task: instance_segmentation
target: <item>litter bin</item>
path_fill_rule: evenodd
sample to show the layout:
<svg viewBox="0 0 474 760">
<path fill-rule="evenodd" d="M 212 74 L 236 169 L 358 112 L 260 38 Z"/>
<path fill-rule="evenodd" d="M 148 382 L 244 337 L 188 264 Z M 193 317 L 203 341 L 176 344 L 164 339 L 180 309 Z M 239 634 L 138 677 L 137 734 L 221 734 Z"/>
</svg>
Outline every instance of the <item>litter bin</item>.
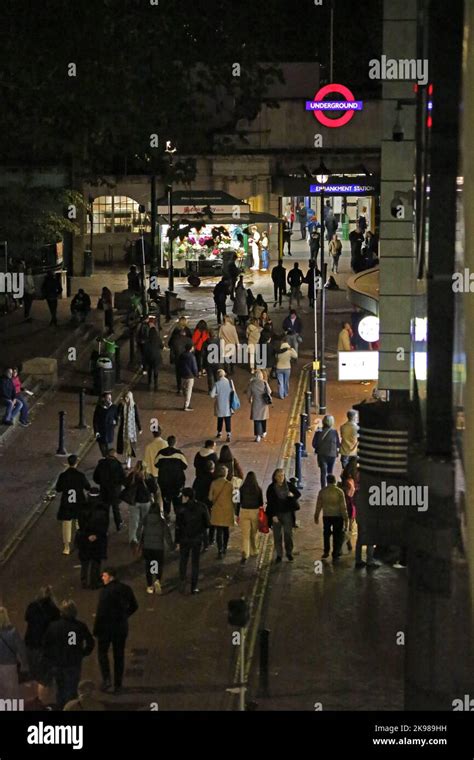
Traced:
<svg viewBox="0 0 474 760">
<path fill-rule="evenodd" d="M 84 277 L 88 277 L 92 276 L 93 272 L 93 258 L 91 250 L 84 250 Z"/>
<path fill-rule="evenodd" d="M 117 343 L 113 339 L 109 338 L 105 338 L 103 341 L 103 350 L 102 348 L 103 353 L 109 357 L 113 360 L 115 356 L 116 352 Z"/>
<path fill-rule="evenodd" d="M 94 376 L 94 385 L 96 394 L 100 395 L 104 393 L 113 391 L 115 382 L 115 369 L 112 360 L 106 356 L 101 356 L 97 359 Z"/>
</svg>

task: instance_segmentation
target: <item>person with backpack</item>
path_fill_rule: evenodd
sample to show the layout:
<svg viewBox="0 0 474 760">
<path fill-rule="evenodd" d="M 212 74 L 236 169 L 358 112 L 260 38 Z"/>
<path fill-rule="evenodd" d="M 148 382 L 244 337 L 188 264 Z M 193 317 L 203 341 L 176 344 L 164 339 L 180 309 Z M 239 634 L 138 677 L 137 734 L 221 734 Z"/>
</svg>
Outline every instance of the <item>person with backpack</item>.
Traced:
<svg viewBox="0 0 474 760">
<path fill-rule="evenodd" d="M 322 422 L 322 429 L 316 430 L 312 443 L 314 451 L 317 456 L 318 465 L 320 470 L 321 489 L 327 485 L 327 475 L 332 475 L 335 462 L 341 445 L 338 433 L 334 428 L 334 417 L 331 415 L 324 415 Z"/>
<path fill-rule="evenodd" d="M 199 593 L 198 583 L 201 545 L 210 526 L 209 515 L 206 505 L 196 499 L 192 488 L 183 488 L 182 499 L 182 504 L 177 513 L 176 520 L 176 544 L 179 545 L 180 555 L 179 575 L 180 579 L 179 591 L 184 594 L 186 590 L 186 580 L 188 561 L 191 554 L 191 594 Z"/>
</svg>

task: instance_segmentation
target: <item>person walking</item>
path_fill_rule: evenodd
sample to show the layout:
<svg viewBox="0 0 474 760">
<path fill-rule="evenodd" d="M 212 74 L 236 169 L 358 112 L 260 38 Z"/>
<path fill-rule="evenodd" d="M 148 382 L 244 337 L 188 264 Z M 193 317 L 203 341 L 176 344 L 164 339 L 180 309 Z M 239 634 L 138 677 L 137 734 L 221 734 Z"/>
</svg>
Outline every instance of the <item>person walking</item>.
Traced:
<svg viewBox="0 0 474 760">
<path fill-rule="evenodd" d="M 95 643 L 87 624 L 77 619 L 78 612 L 75 602 L 70 599 L 62 602 L 60 608 L 60 618 L 50 623 L 46 631 L 44 639 L 44 654 L 52 669 L 57 687 L 57 706 L 62 710 L 67 702 L 77 697 L 77 689 L 81 676 L 82 665 L 83 659 L 92 653 Z"/>
<path fill-rule="evenodd" d="M 268 236 L 267 231 L 263 231 L 260 243 L 261 245 L 261 271 L 267 271 L 269 267 L 269 240 Z"/>
<path fill-rule="evenodd" d="M 198 477 L 207 471 L 207 463 L 212 460 L 216 466 L 218 462 L 218 456 L 216 450 L 216 443 L 211 439 L 206 440 L 203 448 L 199 449 L 194 458 L 195 475 Z"/>
<path fill-rule="evenodd" d="M 274 296 L 274 307 L 278 305 L 282 307 L 282 298 L 286 293 L 286 269 L 283 265 L 281 260 L 279 260 L 276 266 L 272 268 L 271 277 L 273 282 Z"/>
<path fill-rule="evenodd" d="M 284 320 L 282 324 L 282 328 L 287 337 L 287 340 L 290 346 L 298 353 L 298 349 L 299 345 L 302 341 L 302 336 L 303 324 L 295 309 L 290 309 L 289 315 Z"/>
<path fill-rule="evenodd" d="M 357 467 L 357 458 L 351 458 L 341 474 L 341 481 L 338 485 L 344 491 L 348 520 L 347 537 L 346 544 L 348 551 L 352 551 L 352 543 L 351 538 L 357 514 L 355 496 L 357 488 L 356 483 L 358 478 Z"/>
<path fill-rule="evenodd" d="M 338 273 L 339 260 L 342 253 L 342 243 L 335 232 L 332 236 L 328 248 L 328 252 L 331 257 L 332 261 L 331 271 L 334 273 Z"/>
<path fill-rule="evenodd" d="M 170 349 L 170 362 L 175 365 L 175 372 L 177 388 L 177 395 L 182 394 L 182 379 L 180 373 L 180 369 L 179 360 L 181 355 L 185 353 L 188 347 L 192 347 L 192 339 L 185 328 L 173 332 L 168 342 Z"/>
<path fill-rule="evenodd" d="M 283 227 L 283 239 L 282 252 L 285 256 L 284 250 L 285 242 L 287 245 L 287 252 L 289 256 L 292 256 L 291 251 L 291 238 L 293 233 L 292 230 L 292 223 L 291 226 L 288 222 L 284 222 Z"/>
<path fill-rule="evenodd" d="M 211 516 L 211 523 L 216 529 L 216 539 L 218 551 L 218 559 L 222 559 L 226 555 L 229 537 L 229 529 L 235 525 L 235 517 L 233 497 L 233 485 L 228 479 L 228 468 L 219 464 L 216 470 L 215 478 L 211 484 L 209 495 L 209 499 L 212 505 Z"/>
<path fill-rule="evenodd" d="M 98 308 L 103 310 L 104 316 L 104 325 L 108 335 L 112 334 L 114 330 L 113 301 L 112 293 L 109 288 L 104 286 L 102 289 L 98 304 Z"/>
<path fill-rule="evenodd" d="M 218 466 L 221 465 L 226 467 L 227 471 L 227 479 L 232 482 L 233 482 L 234 486 L 240 488 L 244 476 L 243 471 L 237 459 L 233 454 L 229 446 L 225 444 L 221 447 L 218 462 Z"/>
<path fill-rule="evenodd" d="M 318 228 L 314 228 L 311 232 L 309 241 L 310 255 L 310 260 L 317 262 L 317 257 L 319 253 L 320 247 L 320 231 Z"/>
<path fill-rule="evenodd" d="M 168 436 L 167 441 L 167 447 L 160 450 L 155 463 L 158 473 L 158 484 L 163 498 L 165 515 L 168 519 L 171 511 L 171 503 L 176 512 L 181 503 L 181 493 L 186 481 L 187 460 L 182 451 L 176 448 L 176 436 Z"/>
<path fill-rule="evenodd" d="M 231 406 L 231 397 L 234 390 L 233 382 L 227 376 L 223 369 L 217 370 L 217 380 L 210 392 L 210 396 L 215 399 L 214 414 L 217 418 L 217 431 L 216 438 L 221 438 L 224 422 L 228 443 L 231 439 L 231 417 L 232 413 Z"/>
<path fill-rule="evenodd" d="M 210 392 L 214 384 L 217 380 L 217 372 L 220 367 L 221 369 L 220 352 L 220 342 L 214 330 L 210 329 L 209 332 L 209 336 L 203 347 L 203 366 L 205 370 L 207 378 L 208 391 Z"/>
<path fill-rule="evenodd" d="M 102 394 L 95 408 L 93 418 L 93 430 L 102 455 L 105 457 L 114 440 L 115 433 L 115 429 L 118 419 L 118 410 L 116 405 L 112 403 L 112 394 L 107 392 Z"/>
<path fill-rule="evenodd" d="M 250 556 L 256 556 L 258 553 L 257 541 L 258 531 L 258 516 L 260 507 L 263 507 L 264 500 L 262 490 L 257 480 L 255 472 L 249 470 L 240 488 L 240 500 L 237 509 L 237 513 L 241 530 L 242 546 L 242 553 L 241 564 L 245 564 Z"/>
<path fill-rule="evenodd" d="M 71 550 L 72 534 L 73 521 L 77 521 L 80 512 L 86 502 L 86 492 L 90 492 L 91 486 L 85 474 L 77 469 L 78 459 L 77 455 L 71 454 L 67 458 L 68 465 L 67 469 L 59 475 L 54 491 L 61 494 L 60 504 L 57 514 L 57 520 L 62 522 L 63 555 L 69 555 Z"/>
<path fill-rule="evenodd" d="M 146 590 L 148 594 L 156 593 L 161 594 L 162 590 L 161 585 L 163 574 L 165 559 L 165 549 L 173 550 L 174 544 L 171 533 L 162 511 L 162 502 L 153 501 L 148 512 L 143 519 L 143 530 L 140 543 L 143 548 L 143 557 L 145 564 L 146 583 L 147 585 Z"/>
<path fill-rule="evenodd" d="M 259 342 L 262 329 L 257 320 L 252 317 L 249 321 L 246 331 L 249 361 L 249 368 L 252 374 L 255 372 L 256 364 L 256 360 L 257 346 Z"/>
<path fill-rule="evenodd" d="M 229 289 L 231 300 L 234 300 L 235 294 L 235 288 L 237 280 L 239 276 L 240 272 L 239 266 L 237 264 L 237 256 L 235 253 L 229 265 L 228 270 L 227 276 L 230 283 Z"/>
<path fill-rule="evenodd" d="M 215 477 L 216 464 L 214 459 L 209 458 L 203 460 L 204 464 L 204 468 L 199 471 L 196 470 L 196 476 L 192 485 L 195 497 L 195 499 L 205 505 L 208 511 L 209 517 L 211 513 L 212 505 L 209 499 L 209 492 L 211 484 Z M 210 524 L 203 538 L 203 551 L 207 551 L 209 545 L 214 544 L 214 538 L 215 528 Z"/>
<path fill-rule="evenodd" d="M 272 395 L 270 386 L 264 379 L 262 369 L 257 369 L 254 376 L 250 381 L 247 392 L 248 399 L 251 406 L 250 411 L 250 418 L 254 424 L 254 429 L 255 441 L 259 442 L 267 436 L 267 422 L 269 418 L 269 408 L 272 403 Z"/>
<path fill-rule="evenodd" d="M 206 505 L 196 499 L 193 489 L 188 487 L 183 489 L 182 504 L 177 513 L 176 522 L 176 543 L 179 547 L 180 553 L 179 575 L 180 579 L 179 591 L 184 594 L 186 590 L 186 580 L 188 561 L 191 554 L 191 594 L 199 593 L 198 583 L 201 546 L 210 526 L 209 513 Z"/>
<path fill-rule="evenodd" d="M 121 529 L 123 522 L 120 511 L 120 495 L 126 479 L 125 473 L 122 465 L 118 459 L 116 449 L 109 449 L 106 456 L 99 461 L 93 473 L 93 479 L 100 489 L 100 497 L 102 502 L 107 506 L 108 522 L 110 522 L 110 509 L 112 512 L 117 532 Z"/>
<path fill-rule="evenodd" d="M 157 482 L 158 474 L 155 462 L 160 451 L 168 446 L 167 441 L 162 436 L 162 430 L 159 425 L 157 429 L 152 431 L 153 439 L 151 442 L 146 445 L 143 460 L 143 464 L 146 470 L 147 474 L 153 476 Z"/>
<path fill-rule="evenodd" d="M 293 299 L 296 299 L 298 307 L 300 306 L 301 292 L 301 285 L 304 281 L 304 277 L 299 267 L 298 262 L 295 262 L 293 267 L 288 274 L 287 280 L 290 287 L 290 293 L 289 304 L 291 309 Z"/>
<path fill-rule="evenodd" d="M 362 259 L 361 250 L 364 239 L 363 233 L 358 223 L 357 223 L 355 228 L 349 235 L 349 239 L 351 247 L 351 270 L 356 273 L 360 270 Z"/>
<path fill-rule="evenodd" d="M 308 215 L 307 209 L 303 201 L 301 201 L 297 209 L 296 213 L 300 226 L 301 240 L 306 240 L 306 227 Z"/>
<path fill-rule="evenodd" d="M 124 490 L 121 495 L 121 499 L 127 503 L 129 507 L 129 542 L 132 549 L 134 550 L 138 547 L 142 530 L 144 519 L 150 508 L 157 486 L 153 477 L 147 474 L 142 461 L 138 461 L 133 469 L 126 478 Z"/>
<path fill-rule="evenodd" d="M 358 452 L 358 437 L 359 427 L 356 422 L 357 414 L 356 410 L 349 410 L 347 413 L 347 420 L 340 428 L 340 441 L 341 439 L 340 452 L 341 464 L 344 469 L 352 458 L 356 460 Z"/>
<path fill-rule="evenodd" d="M 110 666 L 108 652 L 111 644 L 113 649 L 114 667 L 114 693 L 121 693 L 125 660 L 125 647 L 129 629 L 128 620 L 139 608 L 134 594 L 131 588 L 118 580 L 116 568 L 106 567 L 102 573 L 102 579 L 104 587 L 100 592 L 93 631 L 98 643 L 98 659 L 103 681 L 101 687 L 103 691 L 111 691 Z"/>
<path fill-rule="evenodd" d="M 241 275 L 235 289 L 235 296 L 232 311 L 236 315 L 238 323 L 245 328 L 248 318 L 247 295 L 243 280 L 243 276 Z"/>
<path fill-rule="evenodd" d="M 144 365 L 148 378 L 148 389 L 151 390 L 152 379 L 153 381 L 153 389 L 156 393 L 158 389 L 158 382 L 159 370 L 162 365 L 162 356 L 163 342 L 156 327 L 150 327 L 148 335 L 143 347 L 143 359 Z"/>
<path fill-rule="evenodd" d="M 295 521 L 295 513 L 299 508 L 298 499 L 302 495 L 292 482 L 287 482 L 283 468 L 277 468 L 272 475 L 272 483 L 267 487 L 266 498 L 267 505 L 266 510 L 269 525 L 273 530 L 273 535 L 276 554 L 276 563 L 281 563 L 283 554 L 283 541 L 286 555 L 289 561 L 293 561 L 293 551 L 294 547 L 292 534 Z"/>
<path fill-rule="evenodd" d="M 188 343 L 185 348 L 184 352 L 178 357 L 178 370 L 181 386 L 183 388 L 184 396 L 184 411 L 192 411 L 191 402 L 192 393 L 195 379 L 199 377 L 198 365 L 194 353 L 193 345 Z"/>
<path fill-rule="evenodd" d="M 260 264 L 259 253 L 261 236 L 255 224 L 251 229 L 251 236 L 249 240 L 252 256 L 252 267 L 249 268 L 253 271 L 258 271 Z"/>
<path fill-rule="evenodd" d="M 108 511 L 108 505 L 101 501 L 99 488 L 95 486 L 90 490 L 87 502 L 81 509 L 78 522 L 79 526 L 77 537 L 77 542 L 79 557 L 81 564 L 81 584 L 83 589 L 96 589 L 101 587 L 100 576 L 101 561 L 107 559 L 107 552 L 108 540 L 107 535 L 109 519 Z"/>
<path fill-rule="evenodd" d="M 222 325 L 220 326 L 218 334 L 219 336 L 221 356 L 228 367 L 229 374 L 232 374 L 234 369 L 234 364 L 237 358 L 237 351 L 239 343 L 239 339 L 238 334 L 232 319 L 230 316 L 226 316 Z"/>
<path fill-rule="evenodd" d="M 313 438 L 312 445 L 317 458 L 320 474 L 321 488 L 325 488 L 327 481 L 327 476 L 332 474 L 337 455 L 340 448 L 340 441 L 338 433 L 334 428 L 334 417 L 331 415 L 324 415 L 322 422 L 322 429 L 316 430 Z"/>
<path fill-rule="evenodd" d="M 26 648 L 24 643 L 17 629 L 11 624 L 8 612 L 6 607 L 0 606 L 0 698 L 10 700 L 19 699 L 21 695 L 19 681 L 19 673 L 28 673 L 28 662 Z"/>
<path fill-rule="evenodd" d="M 209 334 L 206 320 L 199 320 L 193 333 L 192 338 L 199 376 L 203 376 L 205 374 L 204 363 L 205 355 L 203 350 L 205 345 L 209 338 Z"/>
<path fill-rule="evenodd" d="M 338 336 L 337 351 L 349 351 L 353 350 L 352 342 L 351 341 L 354 334 L 351 326 L 349 322 L 342 322 L 342 328 L 339 333 Z"/>
<path fill-rule="evenodd" d="M 221 280 L 213 289 L 213 297 L 216 309 L 217 321 L 219 326 L 226 315 L 226 303 L 229 292 L 229 283 L 223 276 Z"/>
<path fill-rule="evenodd" d="M 127 289 L 131 292 L 137 294 L 141 294 L 142 289 L 141 280 L 140 276 L 135 265 L 131 265 L 129 271 L 127 274 Z"/>
<path fill-rule="evenodd" d="M 317 290 L 322 286 L 320 270 L 318 268 L 315 260 L 311 260 L 309 263 L 309 268 L 307 273 L 305 276 L 304 281 L 308 286 L 308 296 L 309 304 L 310 308 L 314 308 L 315 300 L 317 296 Z"/>
<path fill-rule="evenodd" d="M 44 656 L 44 637 L 50 623 L 60 619 L 60 611 L 53 594 L 52 587 L 48 585 L 41 588 L 36 599 L 29 603 L 26 609 L 24 618 L 27 626 L 24 638 L 28 662 L 28 671 L 32 679 L 38 683 L 38 697 L 53 684 L 53 673 Z"/>
<path fill-rule="evenodd" d="M 278 384 L 279 399 L 283 399 L 287 397 L 289 393 L 289 386 L 291 371 L 291 360 L 299 358 L 298 357 L 296 350 L 290 346 L 286 336 L 280 336 L 281 341 L 279 350 L 276 356 L 276 373 Z"/>
<path fill-rule="evenodd" d="M 31 322 L 32 320 L 30 314 L 33 301 L 36 295 L 36 289 L 35 282 L 31 268 L 28 268 L 26 271 L 24 283 L 24 293 L 23 297 L 24 313 L 25 322 Z"/>
<path fill-rule="evenodd" d="M 336 231 L 338 226 L 338 222 L 332 209 L 330 201 L 326 201 L 326 206 L 324 212 L 324 224 L 326 229 L 327 239 L 329 241 L 331 241 Z"/>
<path fill-rule="evenodd" d="M 348 517 L 345 498 L 344 491 L 336 485 L 336 478 L 333 474 L 328 474 L 327 479 L 327 485 L 322 486 L 318 496 L 314 518 L 316 524 L 319 524 L 319 515 L 323 512 L 323 530 L 324 552 L 322 556 L 323 559 L 329 557 L 331 534 L 333 539 L 332 548 L 332 554 L 333 562 L 337 561 L 341 555 L 341 551 L 344 534 L 348 521 Z"/>
<path fill-rule="evenodd" d="M 42 287 L 42 296 L 47 302 L 51 317 L 50 325 L 57 326 L 57 316 L 58 298 L 62 291 L 62 290 L 57 277 L 50 269 L 46 275 Z"/>
<path fill-rule="evenodd" d="M 117 441 L 117 453 L 125 456 L 125 464 L 127 469 L 131 469 L 132 459 L 136 457 L 136 447 L 138 435 L 142 433 L 138 409 L 132 391 L 126 391 L 118 407 L 118 421 L 119 425 Z"/>
</svg>

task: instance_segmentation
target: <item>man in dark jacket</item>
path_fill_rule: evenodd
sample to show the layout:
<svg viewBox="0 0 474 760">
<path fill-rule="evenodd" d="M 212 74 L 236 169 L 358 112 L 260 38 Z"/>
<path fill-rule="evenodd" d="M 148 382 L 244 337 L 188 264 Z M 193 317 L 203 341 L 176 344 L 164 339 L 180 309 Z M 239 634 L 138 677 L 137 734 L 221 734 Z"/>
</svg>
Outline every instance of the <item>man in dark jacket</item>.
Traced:
<svg viewBox="0 0 474 760">
<path fill-rule="evenodd" d="M 27 427 L 30 423 L 28 421 L 28 408 L 19 397 L 18 399 L 12 378 L 13 376 L 13 369 L 8 367 L 0 381 L 0 404 L 5 407 L 5 415 L 3 420 L 3 424 L 12 426 L 14 417 L 20 414 L 20 423 L 23 427 Z"/>
<path fill-rule="evenodd" d="M 194 463 L 196 478 L 208 472 L 207 463 L 212 460 L 217 467 L 218 461 L 218 456 L 216 450 L 216 444 L 214 440 L 210 439 L 205 441 L 204 449 L 203 447 L 195 454 Z"/>
<path fill-rule="evenodd" d="M 57 314 L 58 297 L 62 291 L 57 278 L 51 270 L 46 275 L 42 287 L 42 294 L 47 302 L 50 311 L 51 317 L 50 325 L 57 325 L 57 319 L 56 312 Z"/>
<path fill-rule="evenodd" d="M 118 532 L 123 524 L 120 511 L 120 495 L 122 487 L 125 484 L 126 476 L 123 468 L 117 457 L 115 449 L 109 449 L 106 456 L 98 462 L 93 475 L 93 481 L 99 485 L 101 499 L 107 506 L 108 513 L 110 518 L 110 508 L 112 509 L 115 525 Z"/>
<path fill-rule="evenodd" d="M 118 420 L 118 410 L 116 405 L 112 403 L 112 395 L 109 393 L 103 393 L 96 406 L 93 418 L 93 428 L 101 453 L 106 456 L 110 446 L 113 442 L 115 434 L 115 426 Z"/>
<path fill-rule="evenodd" d="M 185 352 L 188 347 L 192 347 L 192 340 L 188 335 L 184 328 L 174 332 L 170 339 L 168 344 L 171 352 L 171 357 L 175 365 L 175 369 L 177 388 L 177 394 L 179 395 L 182 391 L 182 383 L 179 368 L 179 357 Z"/>
<path fill-rule="evenodd" d="M 286 292 L 286 269 L 280 260 L 276 266 L 272 269 L 271 273 L 271 277 L 273 282 L 274 292 L 274 307 L 276 307 L 278 302 L 280 307 L 282 304 L 282 297 Z"/>
<path fill-rule="evenodd" d="M 125 656 L 125 647 L 128 634 L 128 618 L 136 612 L 138 605 L 132 589 L 117 579 L 117 572 L 114 568 L 108 567 L 102 571 L 102 579 L 104 587 L 100 593 L 93 632 L 98 641 L 98 659 L 103 681 L 101 689 L 108 692 L 111 688 L 110 667 L 108 655 L 110 644 L 113 648 L 114 668 L 114 693 L 120 693 L 122 686 Z"/>
<path fill-rule="evenodd" d="M 289 273 L 287 279 L 288 283 L 290 286 L 290 307 L 291 305 L 292 301 L 295 297 L 299 306 L 300 304 L 301 291 L 300 289 L 301 285 L 304 280 L 303 274 L 299 268 L 298 262 L 295 262 L 293 269 Z"/>
<path fill-rule="evenodd" d="M 317 228 L 313 229 L 310 235 L 309 245 L 310 249 L 310 259 L 316 261 L 320 248 L 320 232 Z"/>
<path fill-rule="evenodd" d="M 101 501 L 98 487 L 94 486 L 90 491 L 89 496 L 79 515 L 79 530 L 77 538 L 77 542 L 81 567 L 81 580 L 82 588 L 96 589 L 101 587 L 100 576 L 100 569 L 101 561 L 107 558 L 108 505 Z"/>
<path fill-rule="evenodd" d="M 213 296 L 215 304 L 218 324 L 220 325 L 223 319 L 226 315 L 226 301 L 229 294 L 229 284 L 227 280 L 223 277 L 221 281 L 214 287 L 213 292 Z"/>
<path fill-rule="evenodd" d="M 73 321 L 77 324 L 84 322 L 91 309 L 91 300 L 88 294 L 80 287 L 77 294 L 72 299 L 70 307 Z"/>
<path fill-rule="evenodd" d="M 72 521 L 78 519 L 81 510 L 86 501 L 86 492 L 90 492 L 91 486 L 85 474 L 77 470 L 78 458 L 75 454 L 68 456 L 68 468 L 59 476 L 54 490 L 62 495 L 57 515 L 57 519 L 62 521 L 63 549 L 63 554 L 69 555 L 72 536 Z"/>
<path fill-rule="evenodd" d="M 178 372 L 181 386 L 182 386 L 184 394 L 184 411 L 193 411 L 190 405 L 194 381 L 199 376 L 199 372 L 196 358 L 193 352 L 193 346 L 187 343 L 184 352 L 178 357 Z"/>
<path fill-rule="evenodd" d="M 190 553 L 191 555 L 191 590 L 193 594 L 199 593 L 198 587 L 199 567 L 201 544 L 207 531 L 210 526 L 209 513 L 206 506 L 194 498 L 194 492 L 192 488 L 184 488 L 182 495 L 182 505 L 176 516 L 176 541 L 180 549 L 180 592 L 185 593 L 187 567 Z"/>
<path fill-rule="evenodd" d="M 238 278 L 241 273 L 236 263 L 237 256 L 235 255 L 228 268 L 228 276 L 230 280 L 230 296 L 233 301 L 235 294 L 235 289 L 236 283 Z"/>
<path fill-rule="evenodd" d="M 163 497 L 165 517 L 169 518 L 172 502 L 176 513 L 177 508 L 181 505 L 180 495 L 185 483 L 185 471 L 187 468 L 187 461 L 183 454 L 179 449 L 175 448 L 176 440 L 175 436 L 169 436 L 167 439 L 168 446 L 160 451 L 156 460 L 156 466 L 158 473 L 158 483 Z"/>
<path fill-rule="evenodd" d="M 217 373 L 218 369 L 223 368 L 220 360 L 220 342 L 214 330 L 208 330 L 209 338 L 203 345 L 204 365 L 207 376 L 208 390 L 211 390 L 218 378 Z"/>
<path fill-rule="evenodd" d="M 349 234 L 349 239 L 351 247 L 351 267 L 354 273 L 360 271 L 361 261 L 362 261 L 361 250 L 362 245 L 364 241 L 364 236 L 358 224 L 357 224 L 355 229 Z"/>
<path fill-rule="evenodd" d="M 77 619 L 77 607 L 72 600 L 62 602 L 60 610 L 61 614 L 60 619 L 51 623 L 46 632 L 43 645 L 45 658 L 54 670 L 57 687 L 57 703 L 61 711 L 67 702 L 77 697 L 77 689 L 81 676 L 82 660 L 94 650 L 94 640 L 86 624 Z"/>
<path fill-rule="evenodd" d="M 315 298 L 317 295 L 317 290 L 322 286 L 322 282 L 315 279 L 321 277 L 321 273 L 317 266 L 315 258 L 309 262 L 309 268 L 307 273 L 303 281 L 308 285 L 308 298 L 310 307 L 314 309 Z"/>
</svg>

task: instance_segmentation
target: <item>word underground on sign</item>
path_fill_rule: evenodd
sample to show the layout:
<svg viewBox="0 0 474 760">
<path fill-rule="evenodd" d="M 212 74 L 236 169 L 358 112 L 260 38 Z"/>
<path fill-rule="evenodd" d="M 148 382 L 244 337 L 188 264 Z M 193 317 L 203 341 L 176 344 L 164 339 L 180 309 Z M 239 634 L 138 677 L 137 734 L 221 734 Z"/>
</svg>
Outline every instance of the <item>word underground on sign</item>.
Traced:
<svg viewBox="0 0 474 760">
<path fill-rule="evenodd" d="M 332 83 L 320 88 L 315 95 L 313 101 L 306 101 L 305 110 L 313 112 L 314 117 L 324 126 L 331 128 L 336 128 L 344 126 L 353 118 L 355 111 L 363 109 L 363 102 L 355 100 L 353 93 L 346 86 L 336 83 Z M 346 101 L 327 101 L 323 99 L 331 93 L 336 93 L 342 95 Z M 331 118 L 325 115 L 324 111 L 335 112 L 345 112 L 337 118 Z"/>
</svg>

